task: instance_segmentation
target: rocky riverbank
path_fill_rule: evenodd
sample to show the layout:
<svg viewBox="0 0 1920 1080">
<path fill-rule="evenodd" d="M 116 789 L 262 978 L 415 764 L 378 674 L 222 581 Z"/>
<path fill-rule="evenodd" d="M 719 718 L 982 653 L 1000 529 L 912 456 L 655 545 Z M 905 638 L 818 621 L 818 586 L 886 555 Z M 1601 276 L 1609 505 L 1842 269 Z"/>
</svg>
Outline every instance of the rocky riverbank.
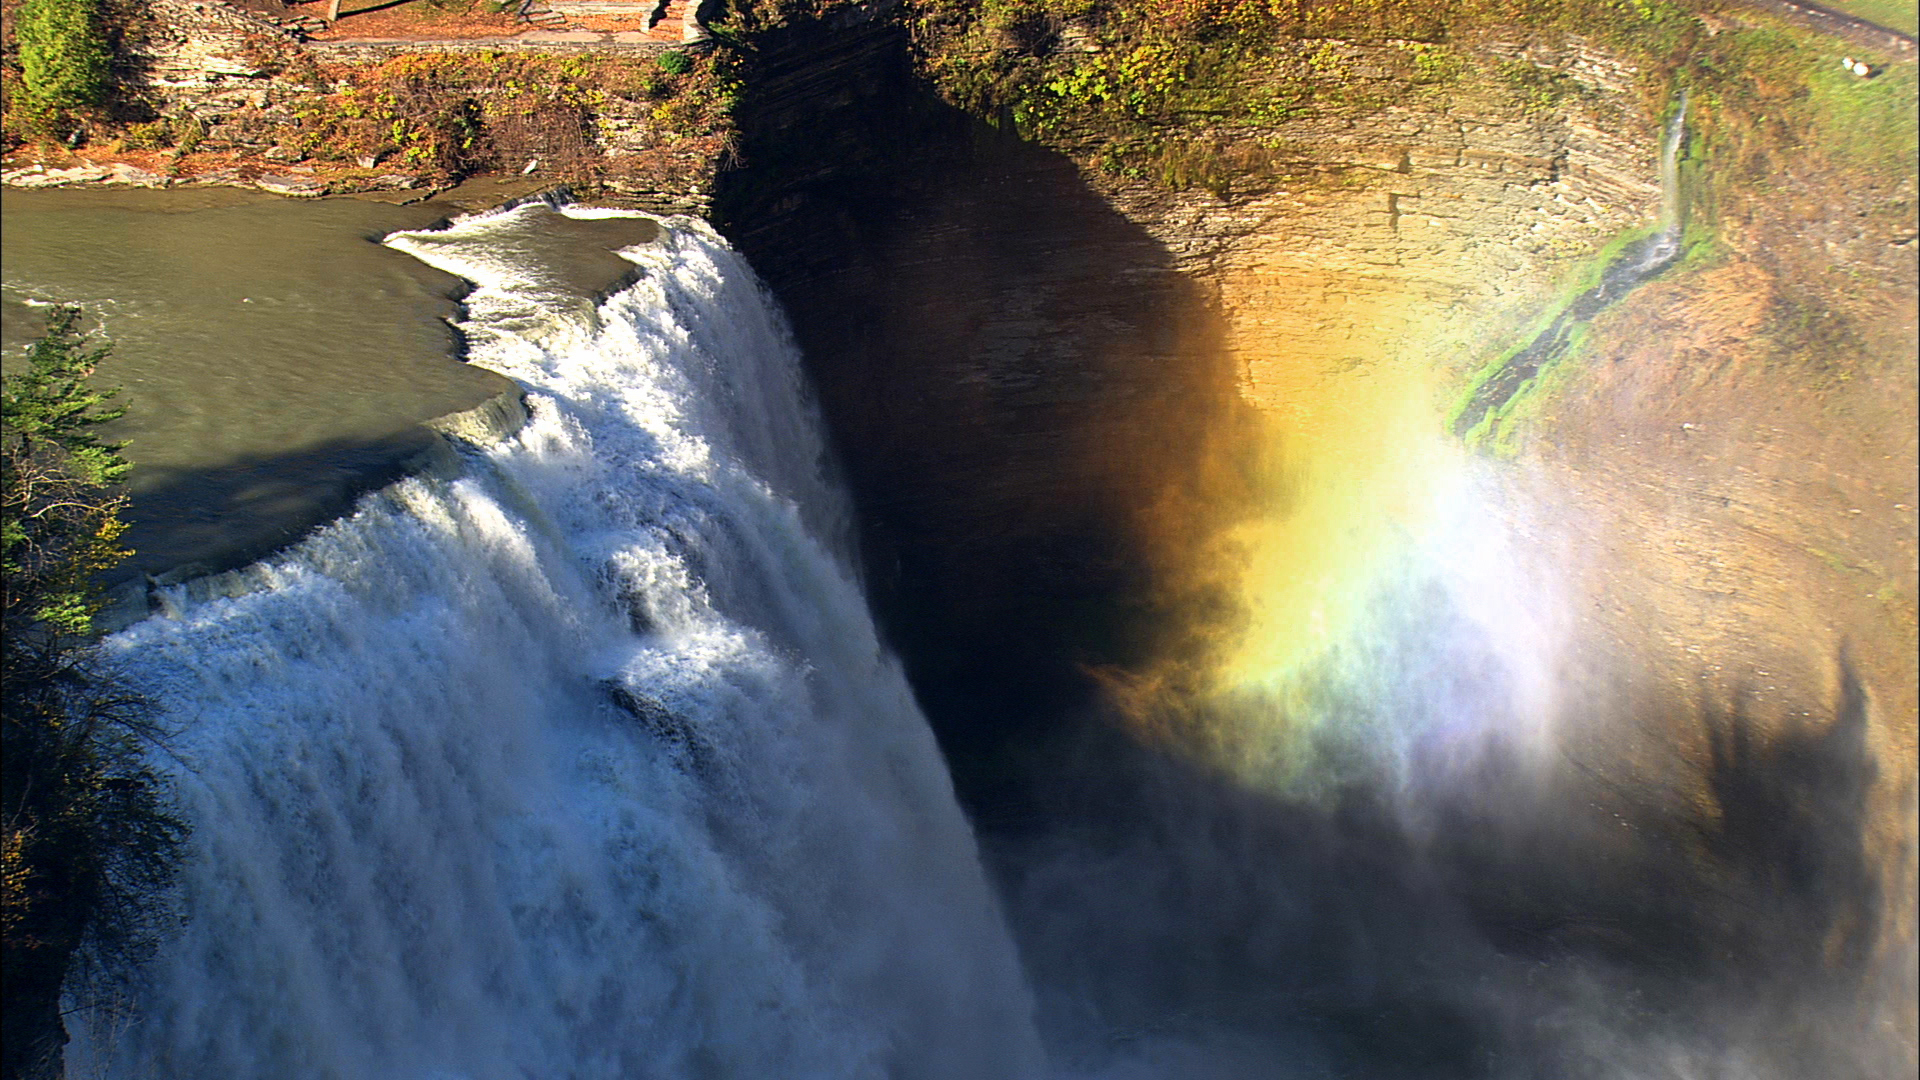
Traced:
<svg viewBox="0 0 1920 1080">
<path fill-rule="evenodd" d="M 16 146 L 5 160 L 4 183 L 21 187 L 213 185 L 251 187 L 281 195 L 368 194 L 399 200 L 425 196 L 473 176 L 521 176 L 597 190 L 662 213 L 703 212 L 714 171 L 729 144 L 722 77 L 702 43 L 681 44 L 614 32 L 533 30 L 500 39 L 315 40 L 254 13 L 217 3 L 157 0 L 124 25 L 115 103 L 99 120 L 77 129 L 74 149 L 44 143 Z"/>
</svg>

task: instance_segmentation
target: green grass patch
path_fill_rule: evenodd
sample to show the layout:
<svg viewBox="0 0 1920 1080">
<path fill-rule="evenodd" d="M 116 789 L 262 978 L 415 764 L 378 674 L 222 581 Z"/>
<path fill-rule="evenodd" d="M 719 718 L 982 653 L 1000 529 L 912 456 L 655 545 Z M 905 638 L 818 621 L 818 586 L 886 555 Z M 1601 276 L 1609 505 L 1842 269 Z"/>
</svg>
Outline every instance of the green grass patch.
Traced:
<svg viewBox="0 0 1920 1080">
<path fill-rule="evenodd" d="M 1865 573 L 1863 569 L 1855 565 L 1839 554 L 1825 549 L 1807 546 L 1807 552 L 1829 568 L 1840 573 Z"/>
<path fill-rule="evenodd" d="M 1590 324 L 1578 324 L 1569 331 L 1567 345 L 1561 354 L 1525 383 L 1469 433 L 1468 444 L 1498 457 L 1510 459 L 1517 456 L 1522 448 L 1522 434 L 1543 415 L 1552 402 L 1560 400 L 1575 379 L 1582 359 L 1594 337 Z"/>
<path fill-rule="evenodd" d="M 1915 102 L 1920 86 L 1912 63 L 1887 64 L 1888 58 L 1828 36 L 1781 24 L 1723 33 L 1700 42 L 1675 72 L 1676 80 L 1691 92 L 1698 107 L 1699 130 L 1716 165 L 1708 185 L 1764 193 L 1786 168 L 1813 163 L 1860 174 L 1856 179 L 1898 184 L 1910 175 L 1916 151 L 1920 149 L 1920 118 L 1916 117 Z M 1875 78 L 1863 79 L 1842 68 L 1840 61 L 1846 54 L 1884 68 Z"/>
<path fill-rule="evenodd" d="M 1707 158 L 1703 151 L 1704 141 L 1689 130 L 1678 163 L 1678 180 L 1681 192 L 1680 211 L 1683 221 L 1680 256 L 1667 272 L 1667 276 L 1698 271 L 1716 263 L 1724 253 L 1721 243 L 1715 192 L 1711 185 Z"/>
<path fill-rule="evenodd" d="M 1891 64 L 1876 78 L 1863 79 L 1844 70 L 1833 55 L 1809 57 L 1810 69 L 1806 75 L 1811 141 L 1843 167 L 1857 167 L 1889 179 L 1911 173 L 1916 154 L 1920 152 L 1920 121 L 1916 120 L 1915 101 L 1920 88 L 1914 63 Z"/>
</svg>

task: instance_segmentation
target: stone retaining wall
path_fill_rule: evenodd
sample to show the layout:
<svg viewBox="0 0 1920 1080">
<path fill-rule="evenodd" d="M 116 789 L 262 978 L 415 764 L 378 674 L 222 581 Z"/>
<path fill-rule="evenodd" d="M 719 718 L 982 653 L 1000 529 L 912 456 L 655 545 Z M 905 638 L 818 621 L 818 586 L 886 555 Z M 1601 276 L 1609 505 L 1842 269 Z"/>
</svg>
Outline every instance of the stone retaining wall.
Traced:
<svg viewBox="0 0 1920 1080">
<path fill-rule="evenodd" d="M 338 63 L 377 63 L 399 55 L 419 53 L 471 53 L 532 52 L 567 55 L 596 54 L 645 55 L 688 50 L 688 45 L 651 39 L 637 32 L 600 33 L 591 31 L 530 31 L 509 38 L 426 40 L 378 39 L 306 42 L 302 47 L 320 60 Z"/>
</svg>

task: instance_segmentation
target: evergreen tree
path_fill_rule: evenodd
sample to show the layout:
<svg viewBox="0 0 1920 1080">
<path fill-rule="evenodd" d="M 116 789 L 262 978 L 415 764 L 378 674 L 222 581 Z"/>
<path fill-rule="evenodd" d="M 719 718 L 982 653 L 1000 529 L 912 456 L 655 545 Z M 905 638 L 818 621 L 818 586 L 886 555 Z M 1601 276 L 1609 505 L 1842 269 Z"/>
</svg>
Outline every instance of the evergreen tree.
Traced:
<svg viewBox="0 0 1920 1080">
<path fill-rule="evenodd" d="M 124 970 L 150 946 L 154 901 L 169 880 L 186 828 L 166 809 L 162 780 L 144 763 L 144 745 L 160 737 L 151 703 L 113 677 L 88 637 L 101 602 L 96 577 L 129 554 L 119 546 L 125 497 L 117 487 L 129 467 L 117 444 L 102 441 L 98 428 L 124 411 L 101 408 L 114 394 L 91 389 L 88 380 L 108 347 L 89 344 L 78 328 L 78 311 L 56 308 L 46 335 L 30 347 L 28 370 L 0 385 L 0 704 L 4 738 L 0 760 L 0 815 L 4 821 L 4 845 L 0 850 L 0 929 L 4 947 L 4 1072 L 7 1077 L 57 1077 L 65 1034 L 58 1001 L 77 965 L 101 975 Z"/>
<path fill-rule="evenodd" d="M 28 349 L 29 370 L 6 379 L 0 393 L 0 440 L 4 440 L 4 461 L 0 463 L 0 570 L 4 570 L 4 629 L 8 636 L 34 632 L 35 623 L 68 634 L 87 634 L 99 603 L 92 579 L 130 554 L 116 544 L 125 527 L 118 517 L 126 498 L 116 488 L 131 465 L 119 453 L 122 445 L 101 442 L 98 427 L 124 414 L 124 408 L 101 409 L 116 392 L 93 390 L 87 381 L 110 347 L 89 344 L 77 330 L 79 311 L 68 307 L 54 310 L 47 333 Z"/>
</svg>

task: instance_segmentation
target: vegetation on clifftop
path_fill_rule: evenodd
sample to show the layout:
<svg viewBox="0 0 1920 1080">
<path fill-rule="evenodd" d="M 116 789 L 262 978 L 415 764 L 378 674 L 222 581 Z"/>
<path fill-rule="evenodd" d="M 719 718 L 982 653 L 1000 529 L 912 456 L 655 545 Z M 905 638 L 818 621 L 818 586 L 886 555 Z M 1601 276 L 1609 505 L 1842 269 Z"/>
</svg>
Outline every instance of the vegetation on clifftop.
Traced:
<svg viewBox="0 0 1920 1080">
<path fill-rule="evenodd" d="M 1722 16 L 1713 0 L 957 0 L 917 0 L 910 15 L 923 68 L 949 102 L 1028 137 L 1058 146 L 1106 170 L 1173 186 L 1222 186 L 1228 176 L 1290 171 L 1284 128 L 1289 122 L 1365 114 L 1396 104 L 1443 104 L 1486 93 L 1509 99 L 1544 118 L 1582 89 L 1566 72 L 1496 55 L 1487 43 L 1579 43 L 1618 58 L 1635 73 L 1638 107 L 1649 120 L 1660 115 L 1675 86 L 1695 87 L 1703 117 L 1722 111 L 1720 129 L 1769 121 L 1800 130 L 1823 126 L 1835 141 L 1885 146 L 1884 166 L 1911 143 L 1902 118 L 1881 107 L 1871 122 L 1850 114 L 1864 99 L 1899 96 L 1887 84 L 1903 80 L 1911 65 L 1869 84 L 1809 55 L 1808 35 L 1773 23 L 1760 11 L 1735 4 Z"/>
<path fill-rule="evenodd" d="M 1521 99 L 1529 108 L 1547 113 L 1574 87 L 1563 75 L 1523 61 L 1497 60 L 1474 50 L 1475 42 L 1494 34 L 1518 38 L 1573 31 L 1625 56 L 1670 54 L 1692 21 L 1666 0 L 1321 0 L 951 0 L 921 0 L 913 26 L 925 70 L 952 103 L 1031 137 L 1078 151 L 1106 170 L 1178 186 L 1216 186 L 1227 175 L 1288 170 L 1288 148 L 1280 131 L 1291 121 L 1367 113 L 1395 104 L 1454 97 L 1475 88 Z"/>
<path fill-rule="evenodd" d="M 1588 46 L 1623 62 L 1632 80 L 1631 106 L 1649 120 L 1660 113 L 1676 84 L 1697 88 L 1702 128 L 1738 151 L 1743 126 L 1823 126 L 1832 140 L 1892 162 L 1912 143 L 1895 111 L 1882 107 L 1911 66 L 1864 83 L 1834 65 L 1808 65 L 1799 35 L 1747 6 L 1712 0 L 918 0 L 882 10 L 854 0 L 733 0 L 713 23 L 718 48 L 652 57 L 585 56 L 523 52 L 403 55 L 377 64 L 324 64 L 291 42 L 266 39 L 246 62 L 274 81 L 275 100 L 297 102 L 295 130 L 269 133 L 281 147 L 349 169 L 359 161 L 436 178 L 518 169 L 538 158 L 546 175 L 588 184 L 632 172 L 661 189 L 698 186 L 734 147 L 732 112 L 758 36 L 793 22 L 899 18 L 911 31 L 921 71 L 951 104 L 1113 173 L 1179 188 L 1259 187 L 1316 168 L 1288 140 L 1290 124 L 1363 115 L 1392 106 L 1443 108 L 1484 98 L 1546 119 L 1591 87 L 1514 49 L 1531 44 Z M 11 142 L 62 141 L 89 109 L 90 137 L 110 151 L 220 149 L 222 135 L 124 86 L 118 126 L 104 122 L 106 39 L 133 16 L 124 0 L 21 0 L 9 22 L 17 40 L 6 65 L 7 132 Z"/>
<path fill-rule="evenodd" d="M 120 38 L 166 41 L 203 32 L 192 24 L 169 26 L 122 0 L 8 0 L 3 65 L 7 148 L 35 145 L 44 153 L 84 146 L 86 159 L 131 160 L 137 167 L 177 178 L 234 166 L 262 154 L 271 162 L 313 161 L 336 190 L 353 190 L 395 172 L 433 183 L 493 172 L 517 172 L 536 161 L 542 178 L 683 195 L 704 187 L 733 146 L 731 115 L 736 88 L 725 56 L 713 50 L 547 52 L 523 49 L 401 53 L 383 60 L 338 62 L 287 37 L 261 32 L 235 51 L 228 24 L 216 23 L 210 43 L 243 74 L 226 74 L 209 87 L 157 85 L 129 77 L 150 42 L 104 66 L 85 96 L 72 89 L 73 79 L 36 59 L 34 6 L 101 4 L 103 16 L 90 22 L 106 59 Z"/>
<path fill-rule="evenodd" d="M 599 151 L 608 106 L 617 99 L 631 104 L 667 144 L 684 142 L 707 155 L 722 153 L 728 136 L 732 88 L 710 57 L 672 51 L 656 59 L 549 55 L 532 53 L 406 54 L 378 64 L 332 71 L 331 91 L 299 109 L 299 129 L 287 140 L 303 152 L 324 160 L 391 159 L 392 166 L 444 176 L 520 168 L 527 161 L 538 160 L 548 175 L 595 180 L 608 163 Z"/>
</svg>

